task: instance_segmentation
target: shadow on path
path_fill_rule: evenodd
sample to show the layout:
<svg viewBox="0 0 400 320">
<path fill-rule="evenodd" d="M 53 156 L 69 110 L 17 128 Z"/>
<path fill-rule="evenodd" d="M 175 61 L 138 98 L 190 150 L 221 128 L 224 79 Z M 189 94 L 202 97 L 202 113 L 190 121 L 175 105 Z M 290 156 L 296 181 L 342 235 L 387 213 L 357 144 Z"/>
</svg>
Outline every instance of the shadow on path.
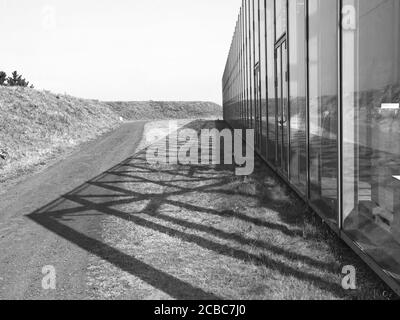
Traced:
<svg viewBox="0 0 400 320">
<path fill-rule="evenodd" d="M 29 215 L 30 219 L 73 244 L 125 271 L 176 299 L 221 299 L 217 295 L 200 288 L 156 268 L 105 243 L 95 231 L 81 229 L 82 220 L 89 216 L 102 218 L 112 216 L 130 223 L 180 240 L 214 252 L 220 255 L 236 259 L 244 262 L 266 267 L 283 275 L 292 277 L 312 284 L 337 296 L 343 296 L 343 291 L 340 285 L 329 280 L 270 257 L 269 253 L 280 256 L 295 263 L 302 263 L 314 268 L 334 273 L 336 271 L 330 264 L 262 240 L 250 239 L 241 234 L 233 233 L 214 227 L 163 213 L 160 208 L 166 205 L 182 210 L 204 214 L 222 219 L 237 219 L 246 223 L 265 228 L 265 232 L 280 232 L 286 236 L 295 238 L 301 236 L 301 231 L 284 225 L 229 210 L 219 210 L 176 199 L 189 194 L 217 194 L 222 197 L 227 196 L 237 196 L 241 194 L 224 189 L 225 185 L 232 181 L 234 166 L 217 166 L 209 167 L 201 166 L 153 167 L 147 164 L 144 150 L 46 206 Z M 121 209 L 124 205 L 140 202 L 148 203 L 145 208 L 137 212 Z M 254 254 L 236 246 L 236 244 L 256 247 L 269 254 Z M 220 127 L 225 125 L 220 122 L 205 122 L 203 126 Z M 269 199 L 271 208 L 281 204 L 281 199 Z M 212 236 L 213 240 L 205 236 L 186 232 L 181 228 Z M 143 185 L 142 191 L 135 191 L 139 185 Z M 221 244 L 215 238 L 229 241 Z M 162 179 L 151 178 L 153 174 Z M 147 186 L 157 187 L 155 191 Z M 133 184 L 135 188 L 125 188 Z"/>
</svg>

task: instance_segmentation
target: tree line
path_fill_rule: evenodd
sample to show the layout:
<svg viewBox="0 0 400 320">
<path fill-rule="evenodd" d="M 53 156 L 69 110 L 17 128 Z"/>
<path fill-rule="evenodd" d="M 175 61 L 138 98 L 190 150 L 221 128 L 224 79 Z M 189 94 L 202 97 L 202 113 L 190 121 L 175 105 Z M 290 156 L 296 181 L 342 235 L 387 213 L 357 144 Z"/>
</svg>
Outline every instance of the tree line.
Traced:
<svg viewBox="0 0 400 320">
<path fill-rule="evenodd" d="M 6 72 L 2 71 L 0 71 L 0 86 L 19 87 L 27 87 L 34 88 L 34 86 L 32 85 L 24 78 L 16 71 L 13 72 L 11 76 L 7 76 Z"/>
</svg>

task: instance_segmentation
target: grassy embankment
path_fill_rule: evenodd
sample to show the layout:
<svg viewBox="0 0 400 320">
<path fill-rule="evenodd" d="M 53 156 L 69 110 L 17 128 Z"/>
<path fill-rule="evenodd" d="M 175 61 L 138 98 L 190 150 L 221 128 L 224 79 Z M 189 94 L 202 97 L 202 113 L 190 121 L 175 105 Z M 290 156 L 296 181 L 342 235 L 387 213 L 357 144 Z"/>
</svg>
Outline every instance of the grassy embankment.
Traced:
<svg viewBox="0 0 400 320">
<path fill-rule="evenodd" d="M 49 160 L 57 158 L 72 150 L 81 143 L 94 139 L 120 125 L 124 120 L 184 119 L 215 117 L 220 117 L 222 110 L 218 105 L 206 102 L 106 102 L 81 99 L 66 95 L 58 95 L 45 91 L 23 88 L 14 88 L 0 87 L 0 184 L 17 178 L 45 166 Z"/>
</svg>

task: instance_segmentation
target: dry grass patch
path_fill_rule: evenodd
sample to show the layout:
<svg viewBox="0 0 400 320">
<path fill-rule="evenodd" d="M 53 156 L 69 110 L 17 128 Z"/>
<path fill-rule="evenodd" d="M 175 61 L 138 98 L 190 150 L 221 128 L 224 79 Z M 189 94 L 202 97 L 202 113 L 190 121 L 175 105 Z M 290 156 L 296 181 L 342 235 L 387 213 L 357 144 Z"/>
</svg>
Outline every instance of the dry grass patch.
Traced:
<svg viewBox="0 0 400 320">
<path fill-rule="evenodd" d="M 24 174 L 35 168 L 45 165 L 47 161 L 75 147 L 81 143 L 95 138 L 119 125 L 120 121 L 119 116 L 110 110 L 106 104 L 88 100 L 80 99 L 65 95 L 58 95 L 47 92 L 43 92 L 27 88 L 12 88 L 0 87 L 0 147 L 7 151 L 8 155 L 6 159 L 0 162 L 0 183 Z"/>
</svg>

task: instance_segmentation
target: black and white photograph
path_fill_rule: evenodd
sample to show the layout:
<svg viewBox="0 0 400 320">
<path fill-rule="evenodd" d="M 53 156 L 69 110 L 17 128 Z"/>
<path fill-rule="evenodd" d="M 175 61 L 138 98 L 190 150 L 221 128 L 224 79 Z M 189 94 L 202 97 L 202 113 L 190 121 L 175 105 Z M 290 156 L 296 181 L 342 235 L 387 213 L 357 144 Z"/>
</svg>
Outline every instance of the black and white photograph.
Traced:
<svg viewBox="0 0 400 320">
<path fill-rule="evenodd" d="M 400 0 L 0 0 L 0 301 L 127 301 L 139 304 L 147 302 L 146 318 L 167 319 L 218 318 L 243 319 L 255 313 L 255 302 L 332 301 L 399 301 L 400 293 Z"/>
</svg>

